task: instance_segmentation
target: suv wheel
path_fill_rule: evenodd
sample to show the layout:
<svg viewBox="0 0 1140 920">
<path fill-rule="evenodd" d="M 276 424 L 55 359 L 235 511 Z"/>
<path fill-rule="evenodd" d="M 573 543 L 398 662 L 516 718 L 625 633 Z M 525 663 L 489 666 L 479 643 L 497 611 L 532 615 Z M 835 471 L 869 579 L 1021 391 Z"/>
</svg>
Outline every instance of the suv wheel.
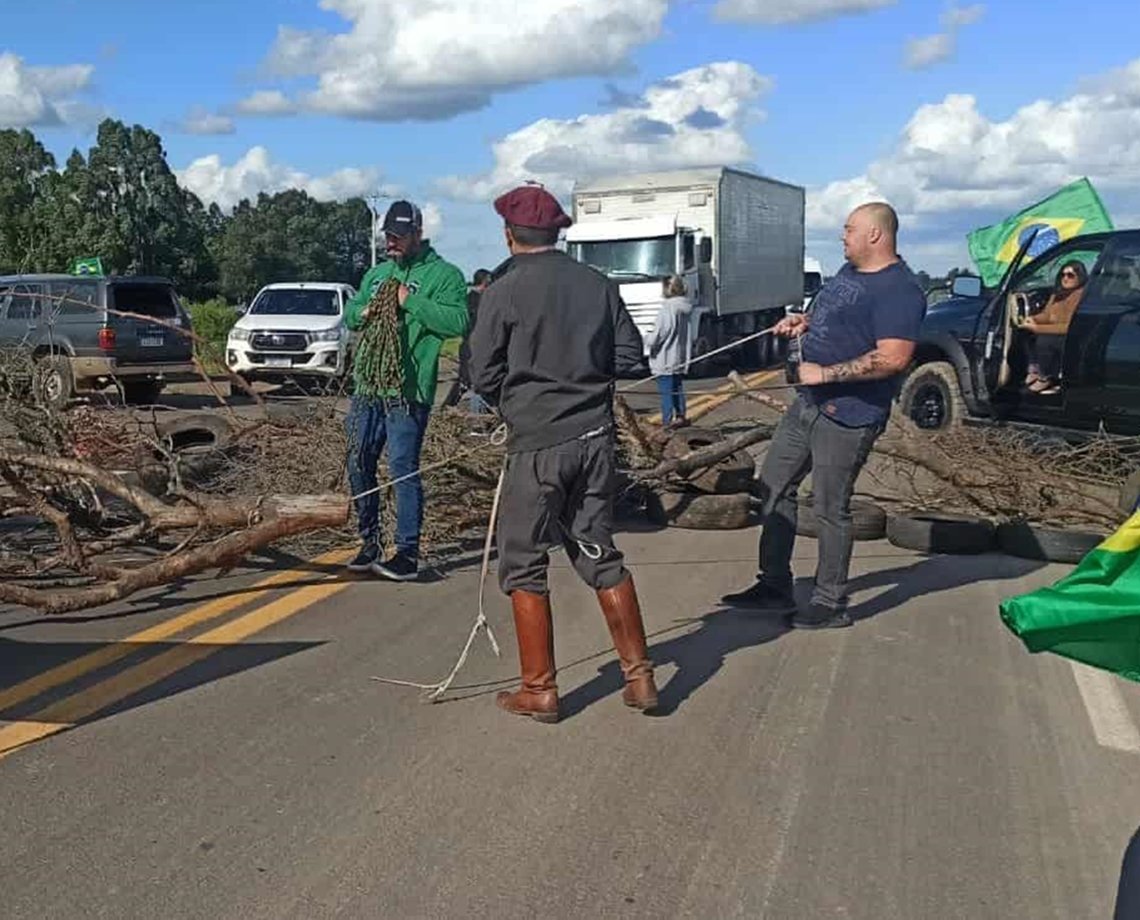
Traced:
<svg viewBox="0 0 1140 920">
<path fill-rule="evenodd" d="M 904 415 L 918 428 L 925 431 L 945 431 L 961 422 L 965 409 L 955 368 L 948 362 L 939 361 L 920 365 L 914 368 L 906 378 L 899 395 L 899 403 Z"/>
<path fill-rule="evenodd" d="M 51 406 L 61 408 L 67 405 L 75 394 L 75 383 L 70 362 L 66 356 L 49 354 L 42 356 L 36 360 L 35 394 L 38 399 Z"/>
</svg>

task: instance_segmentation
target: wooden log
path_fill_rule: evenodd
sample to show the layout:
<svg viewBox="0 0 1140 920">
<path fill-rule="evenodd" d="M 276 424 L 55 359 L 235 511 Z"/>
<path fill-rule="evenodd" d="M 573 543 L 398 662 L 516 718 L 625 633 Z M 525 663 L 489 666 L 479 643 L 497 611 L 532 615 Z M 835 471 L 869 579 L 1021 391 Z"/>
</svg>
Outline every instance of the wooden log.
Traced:
<svg viewBox="0 0 1140 920">
<path fill-rule="evenodd" d="M 119 571 L 112 581 L 72 590 L 45 590 L 10 584 L 0 584 L 0 601 L 33 608 L 48 614 L 61 614 L 103 605 L 124 599 L 138 592 L 206 571 L 231 567 L 247 555 L 283 538 L 315 530 L 344 526 L 348 519 L 349 499 L 341 494 L 270 497 L 258 509 L 244 508 L 261 516 L 249 526 L 227 534 L 219 540 L 197 548 L 179 552 L 136 569 Z M 218 511 L 209 508 L 206 519 Z"/>
<path fill-rule="evenodd" d="M 761 441 L 771 438 L 773 431 L 772 426 L 762 425 L 752 428 L 726 439 L 722 442 L 690 452 L 681 457 L 663 461 L 651 470 L 639 476 L 645 479 L 661 479 L 672 474 L 684 476 L 698 470 L 712 465 L 736 452 Z"/>
</svg>

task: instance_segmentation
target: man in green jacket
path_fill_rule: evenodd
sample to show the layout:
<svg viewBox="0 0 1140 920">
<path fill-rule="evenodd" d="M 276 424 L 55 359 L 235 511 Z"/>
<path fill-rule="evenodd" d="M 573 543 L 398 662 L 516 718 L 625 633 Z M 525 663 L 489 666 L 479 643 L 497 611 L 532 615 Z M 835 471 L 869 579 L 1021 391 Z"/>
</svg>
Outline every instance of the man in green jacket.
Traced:
<svg viewBox="0 0 1140 920">
<path fill-rule="evenodd" d="M 354 360 L 354 394 L 347 423 L 349 438 L 348 471 L 356 506 L 362 549 L 347 567 L 354 572 L 370 571 L 394 581 L 414 581 L 418 576 L 419 541 L 423 515 L 423 487 L 419 474 L 421 448 L 436 390 L 440 349 L 446 339 L 463 337 L 468 330 L 467 287 L 463 273 L 438 255 L 422 235 L 421 210 L 408 201 L 397 201 L 389 208 L 383 223 L 388 260 L 367 271 L 358 293 L 345 308 L 345 326 L 360 333 Z M 371 354 L 381 336 L 369 335 L 369 325 L 384 321 L 371 304 L 378 287 L 390 279 L 398 280 L 398 324 L 395 339 L 398 344 L 400 390 L 378 381 L 376 371 L 391 355 Z M 395 554 L 382 561 L 379 538 L 379 494 L 376 490 L 378 460 L 386 443 L 388 448 L 388 470 L 394 485 L 396 512 Z"/>
</svg>

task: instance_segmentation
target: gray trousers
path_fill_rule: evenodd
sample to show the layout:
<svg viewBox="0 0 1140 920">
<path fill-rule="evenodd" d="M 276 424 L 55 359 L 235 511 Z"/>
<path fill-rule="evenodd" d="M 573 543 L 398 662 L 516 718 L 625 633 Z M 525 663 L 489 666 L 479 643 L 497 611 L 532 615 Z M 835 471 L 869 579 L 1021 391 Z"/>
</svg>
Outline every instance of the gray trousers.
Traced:
<svg viewBox="0 0 1140 920">
<path fill-rule="evenodd" d="M 519 590 L 544 595 L 548 593 L 547 573 L 550 549 L 561 544 L 581 580 L 596 590 L 616 587 L 626 576 L 623 557 L 613 544 L 614 448 L 612 432 L 582 440 L 577 440 L 539 450 L 509 454 L 497 532 L 500 586 L 506 594 Z"/>
<path fill-rule="evenodd" d="M 847 584 L 852 545 L 850 501 L 857 478 L 883 425 L 850 429 L 833 421 L 818 409 L 797 399 L 784 415 L 769 446 L 760 475 L 764 515 L 759 547 L 760 579 L 774 589 L 790 595 L 793 587 L 791 560 L 797 529 L 797 488 L 809 472 L 813 475 L 813 506 L 818 526 L 818 562 L 812 603 L 836 611 L 847 607 Z"/>
</svg>

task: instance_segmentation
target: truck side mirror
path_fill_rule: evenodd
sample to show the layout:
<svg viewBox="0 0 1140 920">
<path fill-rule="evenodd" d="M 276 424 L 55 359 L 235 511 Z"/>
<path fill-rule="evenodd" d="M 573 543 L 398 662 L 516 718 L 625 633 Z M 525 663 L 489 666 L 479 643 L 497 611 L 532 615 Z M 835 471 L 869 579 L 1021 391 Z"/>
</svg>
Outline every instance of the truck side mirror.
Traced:
<svg viewBox="0 0 1140 920">
<path fill-rule="evenodd" d="M 699 260 L 701 264 L 711 264 L 713 252 L 712 249 L 712 237 L 705 237 L 701 239 L 699 254 Z"/>
<path fill-rule="evenodd" d="M 959 297 L 977 298 L 981 296 L 982 292 L 982 286 L 981 279 L 975 276 L 963 275 L 959 275 L 953 280 L 951 289 L 954 296 Z"/>
</svg>

